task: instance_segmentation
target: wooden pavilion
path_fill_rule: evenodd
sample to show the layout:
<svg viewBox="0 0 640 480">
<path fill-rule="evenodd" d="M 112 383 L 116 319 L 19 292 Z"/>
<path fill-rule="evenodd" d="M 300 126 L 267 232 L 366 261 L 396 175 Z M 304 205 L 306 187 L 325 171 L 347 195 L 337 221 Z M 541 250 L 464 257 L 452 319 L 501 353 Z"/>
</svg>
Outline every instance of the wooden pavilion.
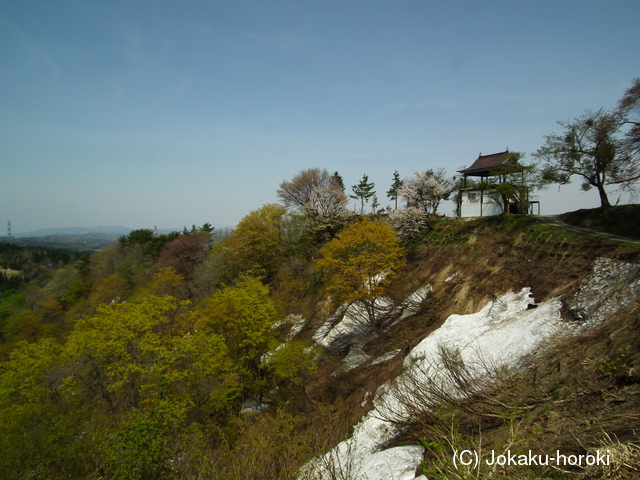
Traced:
<svg viewBox="0 0 640 480">
<path fill-rule="evenodd" d="M 463 177 L 462 188 L 458 191 L 457 206 L 457 214 L 461 217 L 491 216 L 505 212 L 514 213 L 530 213 L 533 205 L 537 205 L 539 214 L 539 202 L 530 196 L 530 189 L 525 182 L 525 172 L 532 167 L 519 164 L 516 156 L 511 154 L 507 147 L 506 151 L 483 156 L 481 153 L 471 166 L 458 171 Z M 469 185 L 469 177 L 480 178 Z M 511 188 L 498 188 L 499 185 L 509 186 Z"/>
</svg>

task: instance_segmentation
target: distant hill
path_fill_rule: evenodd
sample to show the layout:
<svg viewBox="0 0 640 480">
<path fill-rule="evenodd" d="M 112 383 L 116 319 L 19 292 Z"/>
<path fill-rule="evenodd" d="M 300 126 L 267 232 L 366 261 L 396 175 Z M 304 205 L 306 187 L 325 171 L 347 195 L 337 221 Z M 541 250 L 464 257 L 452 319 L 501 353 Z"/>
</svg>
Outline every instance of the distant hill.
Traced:
<svg viewBox="0 0 640 480">
<path fill-rule="evenodd" d="M 130 228 L 119 226 L 100 226 L 91 228 L 81 227 L 67 227 L 42 229 L 16 234 L 14 234 L 14 238 L 37 237 L 68 235 L 102 234 L 121 236 L 119 235 L 126 235 L 133 230 Z"/>
<path fill-rule="evenodd" d="M 57 249 L 62 249 L 71 251 L 90 252 L 95 252 L 111 244 L 123 235 L 127 234 L 129 230 L 123 233 L 103 233 L 99 232 L 91 233 L 67 234 L 62 234 L 38 236 L 18 237 L 10 238 L 4 237 L 0 238 L 0 242 L 16 244 L 21 246 L 42 247 Z"/>
</svg>

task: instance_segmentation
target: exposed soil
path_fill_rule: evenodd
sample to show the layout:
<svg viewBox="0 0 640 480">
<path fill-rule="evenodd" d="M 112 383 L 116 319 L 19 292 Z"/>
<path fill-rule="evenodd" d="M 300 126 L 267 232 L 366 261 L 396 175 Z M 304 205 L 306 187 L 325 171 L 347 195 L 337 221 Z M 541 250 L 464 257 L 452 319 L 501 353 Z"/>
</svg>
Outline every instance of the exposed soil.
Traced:
<svg viewBox="0 0 640 480">
<path fill-rule="evenodd" d="M 316 400 L 344 399 L 349 403 L 352 418 L 356 419 L 371 408 L 370 398 L 378 386 L 399 374 L 405 354 L 453 313 L 466 314 L 478 311 L 489 301 L 507 292 L 529 286 L 536 301 L 544 301 L 559 296 L 568 302 L 590 270 L 595 258 L 604 257 L 636 263 L 640 261 L 640 246 L 568 231 L 527 217 L 502 216 L 473 220 L 438 219 L 434 230 L 410 248 L 408 267 L 389 292 L 393 298 L 403 298 L 420 286 L 432 284 L 433 292 L 420 313 L 402 322 L 365 346 L 364 350 L 373 358 L 399 348 L 401 353 L 381 365 L 372 366 L 370 361 L 344 375 L 331 376 L 340 363 L 342 357 L 328 357 L 306 388 L 309 397 Z M 640 304 L 637 299 L 624 313 L 608 320 L 596 330 L 554 346 L 543 357 L 531 359 L 531 366 L 518 375 L 509 387 L 511 406 L 498 413 L 498 419 L 454 412 L 458 427 L 467 440 L 489 451 L 506 447 L 547 453 L 559 450 L 567 454 L 583 454 L 591 448 L 616 443 L 640 445 Z M 640 458 L 624 466 L 605 473 L 576 468 L 558 469 L 504 470 L 501 476 L 494 472 L 489 476 L 456 477 L 443 466 L 439 472 L 425 467 L 429 478 L 521 478 L 606 478 L 640 478 Z M 422 426 L 409 429 L 402 443 L 416 443 L 443 426 L 426 419 Z M 425 465 L 442 460 L 428 447 Z M 319 324 L 323 315 L 317 315 L 313 323 Z M 567 309 L 566 320 L 575 321 Z"/>
</svg>

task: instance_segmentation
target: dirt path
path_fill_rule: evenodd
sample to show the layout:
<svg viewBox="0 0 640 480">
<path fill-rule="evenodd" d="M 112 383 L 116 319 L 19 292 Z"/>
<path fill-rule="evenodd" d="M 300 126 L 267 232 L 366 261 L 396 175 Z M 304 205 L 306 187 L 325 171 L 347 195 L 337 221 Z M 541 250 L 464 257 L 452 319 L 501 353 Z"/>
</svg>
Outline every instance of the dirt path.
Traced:
<svg viewBox="0 0 640 480">
<path fill-rule="evenodd" d="M 640 240 L 627 237 L 623 237 L 575 226 L 566 223 L 554 216 L 537 216 L 536 219 L 541 222 L 583 235 L 587 235 L 614 241 L 631 243 L 640 245 Z"/>
</svg>

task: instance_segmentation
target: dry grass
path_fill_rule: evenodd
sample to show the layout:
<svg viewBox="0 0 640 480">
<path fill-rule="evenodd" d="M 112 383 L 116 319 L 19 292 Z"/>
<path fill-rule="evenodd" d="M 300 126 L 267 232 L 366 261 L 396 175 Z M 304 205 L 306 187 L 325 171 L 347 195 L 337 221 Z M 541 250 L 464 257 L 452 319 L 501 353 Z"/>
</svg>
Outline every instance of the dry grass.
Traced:
<svg viewBox="0 0 640 480">
<path fill-rule="evenodd" d="M 430 479 L 553 479 L 640 478 L 636 471 L 640 430 L 640 401 L 638 340 L 640 336 L 640 308 L 635 306 L 597 331 L 554 348 L 543 358 L 532 358 L 530 368 L 514 376 L 485 364 L 483 380 L 471 380 L 453 352 L 449 352 L 447 381 L 455 390 L 445 389 L 442 381 L 412 385 L 406 403 L 413 419 L 406 424 L 406 434 L 398 443 L 425 445 L 427 451 L 422 471 Z M 422 312 L 393 327 L 388 334 L 365 346 L 365 351 L 373 356 L 398 348 L 407 352 L 452 313 L 464 314 L 478 311 L 486 302 L 503 293 L 529 286 L 538 302 L 560 295 L 572 296 L 598 255 L 636 262 L 640 257 L 640 249 L 582 237 L 524 218 L 496 218 L 464 221 L 442 219 L 422 242 L 412 247 L 405 273 L 392 285 L 392 297 L 402 298 L 419 286 L 430 283 L 435 289 Z M 452 464 L 453 452 L 466 449 L 482 452 L 531 451 L 543 454 L 559 450 L 568 454 L 584 454 L 605 445 L 616 453 L 616 465 L 606 471 L 523 467 L 458 469 Z M 397 359 L 376 367 L 362 366 L 338 378 L 329 377 L 339 363 L 340 357 L 328 357 L 306 388 L 311 399 L 326 401 L 343 398 L 349 406 L 351 421 L 355 420 L 371 406 L 359 407 L 366 393 L 396 376 L 402 367 L 402 354 Z M 616 441 L 601 440 L 604 431 Z M 633 351 L 626 355 L 629 344 Z"/>
<path fill-rule="evenodd" d="M 637 444 L 620 442 L 617 438 L 613 438 L 605 432 L 603 435 L 603 441 L 599 446 L 588 449 L 587 452 L 592 455 L 597 455 L 598 452 L 607 456 L 607 465 L 597 464 L 585 467 L 583 472 L 577 478 L 580 480 L 626 480 L 640 477 L 640 448 Z"/>
</svg>

